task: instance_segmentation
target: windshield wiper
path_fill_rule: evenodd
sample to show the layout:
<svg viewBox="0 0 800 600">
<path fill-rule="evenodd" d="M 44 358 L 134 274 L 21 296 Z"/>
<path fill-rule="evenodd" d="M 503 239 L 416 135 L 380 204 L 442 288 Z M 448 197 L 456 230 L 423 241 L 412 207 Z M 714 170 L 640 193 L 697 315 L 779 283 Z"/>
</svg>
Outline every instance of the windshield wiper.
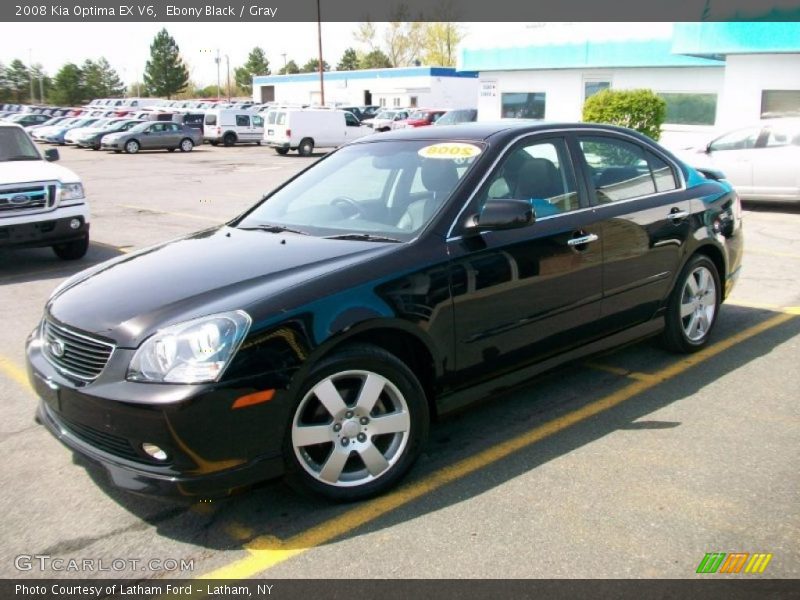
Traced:
<svg viewBox="0 0 800 600">
<path fill-rule="evenodd" d="M 14 156 L 3 159 L 6 161 L 18 161 L 37 160 L 41 160 L 39 159 L 41 158 L 28 155 L 21 155 L 17 156 Z"/>
<path fill-rule="evenodd" d="M 247 230 L 258 230 L 273 233 L 282 233 L 286 232 L 304 235 L 309 235 L 309 233 L 304 231 L 280 225 L 270 224 L 264 224 L 260 225 L 257 225 L 245 227 L 240 227 L 240 229 Z"/>
<path fill-rule="evenodd" d="M 338 235 L 326 236 L 325 239 L 332 239 L 355 240 L 381 242 L 403 243 L 398 239 L 386 236 L 382 236 L 365 233 L 347 233 Z"/>
</svg>

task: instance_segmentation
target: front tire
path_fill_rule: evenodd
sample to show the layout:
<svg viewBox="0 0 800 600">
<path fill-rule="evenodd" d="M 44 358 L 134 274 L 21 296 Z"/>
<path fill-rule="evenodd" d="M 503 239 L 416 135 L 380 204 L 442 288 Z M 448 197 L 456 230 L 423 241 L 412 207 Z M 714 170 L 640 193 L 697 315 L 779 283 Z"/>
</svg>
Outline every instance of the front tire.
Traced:
<svg viewBox="0 0 800 600">
<path fill-rule="evenodd" d="M 78 240 L 53 245 L 52 248 L 57 257 L 63 260 L 76 260 L 84 257 L 88 250 L 89 244 L 89 236 L 87 235 Z"/>
<path fill-rule="evenodd" d="M 137 154 L 140 148 L 140 144 L 135 140 L 129 140 L 124 147 L 126 153 L 131 154 Z"/>
<path fill-rule="evenodd" d="M 721 286 L 720 277 L 714 262 L 704 255 L 694 255 L 685 266 L 670 297 L 665 318 L 666 323 L 662 338 L 664 345 L 672 351 L 683 353 L 694 353 L 707 345 L 717 317 L 721 301 Z"/>
<path fill-rule="evenodd" d="M 284 443 L 284 456 L 287 463 L 287 477 L 307 489 L 334 501 L 356 501 L 379 494 L 397 484 L 414 463 L 426 441 L 429 425 L 429 411 L 424 392 L 418 380 L 408 367 L 396 357 L 382 349 L 371 345 L 357 345 L 345 349 L 317 364 L 299 387 Z"/>
</svg>

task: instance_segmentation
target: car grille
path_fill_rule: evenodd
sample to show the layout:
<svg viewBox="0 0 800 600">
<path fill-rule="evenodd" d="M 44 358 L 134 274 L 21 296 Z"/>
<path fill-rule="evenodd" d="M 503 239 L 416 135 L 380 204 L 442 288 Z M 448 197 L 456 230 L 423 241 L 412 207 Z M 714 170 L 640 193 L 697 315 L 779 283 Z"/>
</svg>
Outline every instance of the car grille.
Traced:
<svg viewBox="0 0 800 600">
<path fill-rule="evenodd" d="M 0 188 L 0 214 L 13 213 L 21 213 L 51 209 L 55 206 L 56 194 L 56 184 L 33 184 L 33 185 L 13 187 L 14 188 Z"/>
<path fill-rule="evenodd" d="M 65 374 L 86 382 L 94 380 L 104 369 L 114 349 L 114 345 L 84 334 L 75 332 L 46 320 L 43 327 L 44 355 L 53 365 Z"/>
<path fill-rule="evenodd" d="M 125 438 L 65 419 L 63 415 L 59 415 L 58 419 L 65 428 L 76 437 L 90 445 L 110 454 L 139 462 L 149 462 L 140 457 L 130 442 Z"/>
</svg>

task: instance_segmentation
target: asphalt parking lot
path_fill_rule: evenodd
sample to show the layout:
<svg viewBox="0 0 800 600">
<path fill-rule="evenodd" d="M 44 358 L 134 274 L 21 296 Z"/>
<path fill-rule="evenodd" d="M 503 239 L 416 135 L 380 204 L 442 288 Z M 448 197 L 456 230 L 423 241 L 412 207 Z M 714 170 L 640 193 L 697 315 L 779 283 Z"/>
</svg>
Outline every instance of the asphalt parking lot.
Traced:
<svg viewBox="0 0 800 600">
<path fill-rule="evenodd" d="M 710 347 L 690 357 L 671 355 L 649 340 L 567 366 L 436 425 L 425 452 L 401 489 L 366 503 L 337 506 L 297 493 L 281 482 L 272 482 L 229 500 L 185 506 L 134 497 L 118 492 L 32 421 L 36 400 L 25 380 L 23 344 L 52 289 L 72 273 L 104 259 L 221 222 L 241 212 L 265 192 L 310 162 L 297 156 L 280 157 L 264 147 L 204 148 L 186 154 L 158 152 L 127 156 L 64 148 L 61 163 L 81 174 L 91 203 L 93 244 L 86 258 L 73 264 L 58 261 L 49 250 L 0 251 L 0 396 L 4 413 L 0 425 L 0 479 L 3 540 L 0 544 L 1 577 L 191 577 L 350 578 L 693 577 L 706 552 L 769 553 L 773 556 L 764 574 L 718 576 L 800 578 L 800 407 L 797 390 L 800 349 L 800 207 L 750 204 L 745 210 L 746 252 L 742 275 L 729 303 L 724 306 Z M 19 556 L 96 560 L 94 572 L 62 571 Z M 126 561 L 124 569 L 109 568 L 114 559 Z"/>
</svg>

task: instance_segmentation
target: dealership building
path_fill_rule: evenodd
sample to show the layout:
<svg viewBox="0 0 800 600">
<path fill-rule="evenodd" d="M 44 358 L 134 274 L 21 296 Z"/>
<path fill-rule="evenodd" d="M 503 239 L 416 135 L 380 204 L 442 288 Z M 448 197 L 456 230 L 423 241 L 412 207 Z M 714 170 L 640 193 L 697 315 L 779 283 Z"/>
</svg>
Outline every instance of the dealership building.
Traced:
<svg viewBox="0 0 800 600">
<path fill-rule="evenodd" d="M 478 94 L 478 73 L 443 67 L 406 67 L 347 71 L 330 71 L 324 73 L 325 103 L 345 105 L 379 105 L 387 108 L 400 107 L 423 107 L 452 108 L 473 107 Z M 268 102 L 273 101 L 290 104 L 319 104 L 321 100 L 319 73 L 303 73 L 301 74 L 257 76 L 253 78 L 253 97 L 256 102 Z"/>
<path fill-rule="evenodd" d="M 480 121 L 507 118 L 532 118 L 559 121 L 580 121 L 584 99 L 604 89 L 650 88 L 667 102 L 667 116 L 662 138 L 667 145 L 693 142 L 714 130 L 731 128 L 771 117 L 800 115 L 800 23 L 767 23 L 733 22 L 729 23 L 682 23 L 674 25 L 671 39 L 611 41 L 587 41 L 580 43 L 537 45 L 518 44 L 513 47 L 462 49 L 459 69 L 479 72 L 477 106 Z"/>
</svg>

